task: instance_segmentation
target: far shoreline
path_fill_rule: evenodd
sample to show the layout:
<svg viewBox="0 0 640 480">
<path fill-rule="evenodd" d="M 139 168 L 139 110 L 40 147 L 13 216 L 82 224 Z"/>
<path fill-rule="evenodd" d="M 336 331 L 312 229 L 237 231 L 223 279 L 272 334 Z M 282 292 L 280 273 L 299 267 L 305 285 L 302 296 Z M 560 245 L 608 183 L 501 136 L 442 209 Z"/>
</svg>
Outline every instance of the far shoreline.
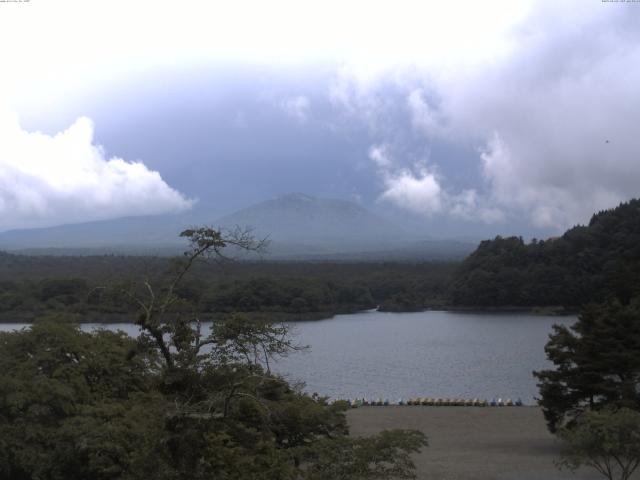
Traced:
<svg viewBox="0 0 640 480">
<path fill-rule="evenodd" d="M 524 314 L 547 317 L 554 316 L 561 317 L 574 316 L 578 314 L 578 309 L 569 309 L 559 306 L 529 307 L 507 306 L 497 307 L 475 306 L 447 306 L 429 307 L 421 309 L 386 309 L 379 307 L 375 308 L 358 310 L 342 310 L 326 312 L 307 312 L 303 313 L 254 311 L 248 312 L 200 313 L 203 317 L 209 317 L 202 321 L 216 321 L 227 315 L 234 313 L 245 315 L 256 320 L 268 320 L 278 323 L 289 323 L 328 320 L 338 316 L 377 312 L 384 313 L 407 313 L 444 312 L 478 314 Z M 73 323 L 84 324 L 134 324 L 135 313 L 104 313 L 91 312 L 87 313 L 71 313 L 72 316 L 79 316 L 83 319 Z M 0 317 L 0 323 L 7 324 L 29 324 L 42 320 L 42 317 L 68 314 L 68 312 L 19 312 L 1 312 Z"/>
</svg>

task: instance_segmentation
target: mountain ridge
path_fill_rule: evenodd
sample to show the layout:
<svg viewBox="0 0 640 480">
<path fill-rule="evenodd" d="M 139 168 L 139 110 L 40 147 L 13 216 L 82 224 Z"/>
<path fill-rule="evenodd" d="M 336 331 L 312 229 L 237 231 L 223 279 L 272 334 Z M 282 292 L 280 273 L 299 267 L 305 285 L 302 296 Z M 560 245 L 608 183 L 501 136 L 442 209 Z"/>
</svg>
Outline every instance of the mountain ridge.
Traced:
<svg viewBox="0 0 640 480">
<path fill-rule="evenodd" d="M 376 258 L 461 258 L 472 250 L 474 245 L 470 243 L 433 240 L 425 235 L 414 234 L 408 229 L 349 200 L 315 197 L 302 193 L 291 193 L 274 197 L 211 220 L 211 216 L 202 208 L 184 214 L 132 217 L 32 229 L 0 232 L 0 249 L 35 254 L 73 255 L 110 254 L 126 254 L 171 255 L 179 253 L 187 244 L 178 234 L 184 229 L 198 225 L 209 225 L 215 228 L 250 228 L 256 237 L 270 239 L 270 247 L 266 258 L 285 259 Z"/>
<path fill-rule="evenodd" d="M 258 235 L 266 235 L 275 240 L 299 243 L 322 244 L 329 240 L 353 239 L 361 241 L 374 236 L 378 238 L 390 239 L 399 235 L 408 235 L 404 228 L 348 200 L 316 197 L 300 193 L 292 193 L 275 197 L 239 210 L 223 217 L 217 221 L 218 226 L 229 228 L 235 226 L 251 226 Z"/>
</svg>

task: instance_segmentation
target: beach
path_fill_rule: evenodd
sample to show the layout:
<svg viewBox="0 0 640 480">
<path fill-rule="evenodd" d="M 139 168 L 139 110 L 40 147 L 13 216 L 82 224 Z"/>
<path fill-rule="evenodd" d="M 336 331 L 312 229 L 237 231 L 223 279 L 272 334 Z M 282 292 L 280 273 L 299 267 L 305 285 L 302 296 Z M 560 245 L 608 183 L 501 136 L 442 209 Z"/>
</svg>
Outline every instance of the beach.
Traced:
<svg viewBox="0 0 640 480">
<path fill-rule="evenodd" d="M 587 480 L 604 478 L 594 470 L 586 468 L 573 473 L 568 470 L 559 470 L 553 463 L 559 457 L 560 447 L 554 436 L 548 432 L 541 410 L 537 407 L 438 407 L 416 406 L 389 406 L 385 407 L 362 407 L 350 410 L 347 414 L 351 435 L 370 435 L 386 428 L 419 429 L 427 435 L 429 443 L 415 458 L 418 480 L 555 480 L 576 479 Z M 637 471 L 633 478 L 640 478 Z"/>
</svg>

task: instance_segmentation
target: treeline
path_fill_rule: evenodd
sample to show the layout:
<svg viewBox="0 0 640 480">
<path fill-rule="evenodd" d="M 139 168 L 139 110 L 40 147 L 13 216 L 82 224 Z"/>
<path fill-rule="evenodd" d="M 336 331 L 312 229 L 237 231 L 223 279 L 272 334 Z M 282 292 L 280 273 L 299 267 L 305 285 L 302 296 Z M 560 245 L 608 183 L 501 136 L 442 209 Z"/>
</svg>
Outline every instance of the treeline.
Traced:
<svg viewBox="0 0 640 480">
<path fill-rule="evenodd" d="M 497 238 L 485 241 L 463 262 L 377 263 L 321 262 L 287 262 L 247 261 L 197 264 L 192 271 L 192 275 L 178 290 L 184 308 L 210 314 L 231 312 L 266 313 L 279 319 L 321 318 L 335 314 L 379 307 L 387 311 L 416 311 L 429 308 L 478 307 L 528 307 L 561 306 L 569 310 L 576 310 L 583 304 L 617 298 L 625 303 L 640 293 L 640 200 L 633 200 L 614 209 L 596 213 L 587 226 L 575 226 L 560 237 L 526 243 L 521 237 Z M 164 257 L 106 256 L 68 256 L 64 257 L 15 255 L 0 252 L 0 321 L 29 320 L 51 312 L 75 313 L 91 320 L 126 319 L 135 310 L 105 286 L 121 285 L 146 278 L 162 279 L 176 260 Z"/>
<path fill-rule="evenodd" d="M 446 301 L 446 285 L 457 264 L 429 262 L 415 264 L 389 263 L 236 262 L 230 263 L 198 264 L 193 270 L 193 275 L 177 289 L 182 309 L 211 314 L 223 314 L 229 312 L 267 313 L 280 319 L 315 318 L 379 307 L 383 310 L 409 311 L 444 305 Z M 118 290 L 125 291 L 129 282 L 147 278 L 163 279 L 163 273 L 171 271 L 172 259 L 158 257 L 95 256 L 91 257 L 44 257 L 0 254 L 0 321 L 27 321 L 49 313 L 61 312 L 76 314 L 86 320 L 101 321 L 127 320 L 136 308 L 124 301 Z"/>
<path fill-rule="evenodd" d="M 453 305 L 486 306 L 561 306 L 572 309 L 590 302 L 597 302 L 616 297 L 626 304 L 633 297 L 640 294 L 640 200 L 632 200 L 611 210 L 599 212 L 593 216 L 588 226 L 576 226 L 560 237 L 543 241 L 533 240 L 527 245 L 522 238 L 514 237 L 483 241 L 475 252 L 464 261 L 455 273 L 449 289 L 450 300 Z"/>
</svg>

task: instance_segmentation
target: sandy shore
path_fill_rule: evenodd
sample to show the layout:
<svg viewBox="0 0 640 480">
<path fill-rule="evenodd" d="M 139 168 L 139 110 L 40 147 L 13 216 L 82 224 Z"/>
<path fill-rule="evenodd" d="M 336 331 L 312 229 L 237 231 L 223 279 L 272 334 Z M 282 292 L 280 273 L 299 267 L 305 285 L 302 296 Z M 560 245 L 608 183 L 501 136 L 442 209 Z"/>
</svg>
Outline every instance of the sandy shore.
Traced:
<svg viewBox="0 0 640 480">
<path fill-rule="evenodd" d="M 442 480 L 547 480 L 582 479 L 587 480 L 605 478 L 586 468 L 575 473 L 565 470 L 559 471 L 553 463 L 558 457 L 559 448 L 553 436 L 548 432 L 540 409 L 536 407 L 446 407 L 391 406 L 387 407 L 363 407 L 350 410 L 347 415 L 352 435 L 365 435 L 392 428 L 419 429 L 428 436 L 429 446 L 415 457 L 419 479 Z M 634 479 L 640 478 L 637 471 Z"/>
</svg>

